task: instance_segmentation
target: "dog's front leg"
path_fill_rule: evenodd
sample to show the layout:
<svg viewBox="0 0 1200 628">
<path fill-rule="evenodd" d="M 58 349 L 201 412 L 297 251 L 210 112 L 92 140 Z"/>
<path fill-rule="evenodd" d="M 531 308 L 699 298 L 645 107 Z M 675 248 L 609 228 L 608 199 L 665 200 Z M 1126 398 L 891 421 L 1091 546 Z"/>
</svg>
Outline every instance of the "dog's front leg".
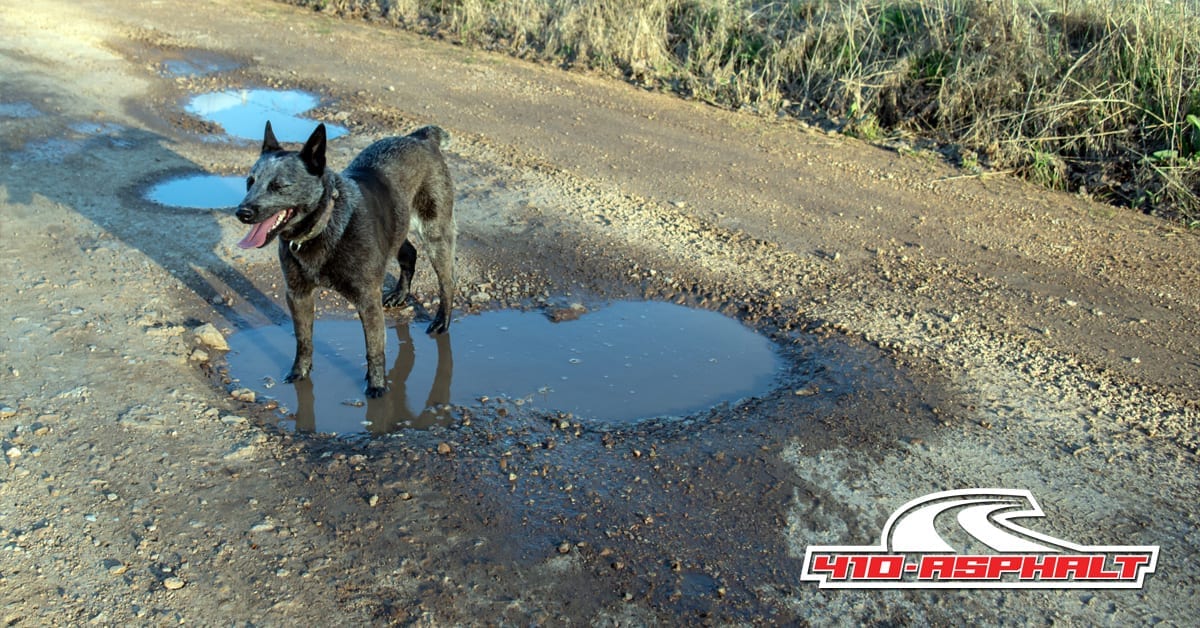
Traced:
<svg viewBox="0 0 1200 628">
<path fill-rule="evenodd" d="M 283 381 L 288 383 L 307 378 L 311 372 L 313 348 L 313 328 L 315 313 L 315 305 L 312 287 L 293 289 L 289 287 L 287 294 L 287 303 L 292 315 L 296 345 L 296 351 L 293 366 Z"/>
<path fill-rule="evenodd" d="M 364 332 L 367 354 L 367 387 L 365 393 L 368 398 L 377 398 L 383 396 L 387 389 L 387 384 L 385 374 L 385 352 L 386 342 L 384 317 L 380 292 L 372 292 L 374 298 L 362 298 L 356 304 Z"/>
</svg>

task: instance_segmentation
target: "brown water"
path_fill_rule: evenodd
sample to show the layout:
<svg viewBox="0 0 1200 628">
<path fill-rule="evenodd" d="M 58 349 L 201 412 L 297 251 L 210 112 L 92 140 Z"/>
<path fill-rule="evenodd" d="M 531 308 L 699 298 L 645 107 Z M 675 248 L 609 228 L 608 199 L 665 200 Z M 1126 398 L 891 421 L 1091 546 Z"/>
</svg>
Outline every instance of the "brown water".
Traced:
<svg viewBox="0 0 1200 628">
<path fill-rule="evenodd" d="M 315 352 L 311 380 L 291 385 L 280 382 L 293 360 L 294 342 L 290 326 L 263 327 L 232 334 L 228 359 L 231 376 L 263 397 L 274 399 L 292 415 L 297 431 L 384 433 L 407 427 L 424 428 L 449 422 L 443 404 L 476 405 L 483 396 L 565 412 L 596 421 L 625 424 L 652 417 L 689 415 L 717 405 L 768 392 L 776 382 L 783 363 L 770 339 L 719 313 L 659 302 L 619 302 L 568 321 L 555 323 L 539 312 L 495 311 L 456 319 L 448 335 L 433 338 L 422 333 L 423 324 L 396 323 L 388 332 L 389 393 L 377 400 L 364 399 L 365 352 L 361 324 L 352 320 L 317 320 L 314 330 Z"/>
</svg>

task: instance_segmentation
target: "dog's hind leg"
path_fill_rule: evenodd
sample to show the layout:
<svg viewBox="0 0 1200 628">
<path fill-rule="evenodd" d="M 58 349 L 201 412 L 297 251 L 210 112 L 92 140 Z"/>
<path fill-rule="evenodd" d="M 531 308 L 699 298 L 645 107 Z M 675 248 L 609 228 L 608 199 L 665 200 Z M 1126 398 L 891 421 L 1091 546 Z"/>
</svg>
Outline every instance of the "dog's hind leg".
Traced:
<svg viewBox="0 0 1200 628">
<path fill-rule="evenodd" d="M 385 325 L 382 302 L 377 291 L 373 296 L 364 296 L 356 300 L 356 304 L 364 332 L 367 355 L 367 387 L 365 393 L 368 398 L 377 398 L 383 396 L 387 389 L 385 370 L 385 352 L 386 344 Z"/>
<path fill-rule="evenodd" d="M 400 271 L 394 288 L 383 296 L 383 306 L 388 307 L 399 307 L 404 305 L 410 289 L 412 278 L 414 274 L 417 256 L 417 251 L 411 241 L 406 239 L 400 248 L 397 255 Z"/>
<path fill-rule="evenodd" d="M 296 344 L 296 350 L 294 362 L 284 381 L 290 383 L 307 378 L 311 372 L 313 348 L 313 326 L 315 314 L 315 305 L 312 286 L 295 289 L 289 288 L 286 295 L 287 303 L 292 315 Z"/>
<path fill-rule="evenodd" d="M 427 334 L 440 334 L 448 331 L 455 292 L 454 275 L 454 264 L 456 240 L 455 226 L 452 220 L 439 223 L 431 221 L 425 225 L 424 234 L 432 264 L 439 283 L 440 301 L 436 315 L 427 329 Z"/>
</svg>

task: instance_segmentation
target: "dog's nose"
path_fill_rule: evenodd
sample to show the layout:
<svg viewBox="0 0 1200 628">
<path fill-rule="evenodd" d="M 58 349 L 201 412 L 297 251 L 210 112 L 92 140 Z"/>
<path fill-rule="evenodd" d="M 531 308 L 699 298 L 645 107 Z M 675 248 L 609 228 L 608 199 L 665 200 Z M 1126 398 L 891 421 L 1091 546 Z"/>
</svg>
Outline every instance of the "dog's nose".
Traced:
<svg viewBox="0 0 1200 628">
<path fill-rule="evenodd" d="M 255 213 L 251 206 L 239 206 L 236 212 L 236 217 L 244 223 L 249 223 L 253 221 Z"/>
</svg>

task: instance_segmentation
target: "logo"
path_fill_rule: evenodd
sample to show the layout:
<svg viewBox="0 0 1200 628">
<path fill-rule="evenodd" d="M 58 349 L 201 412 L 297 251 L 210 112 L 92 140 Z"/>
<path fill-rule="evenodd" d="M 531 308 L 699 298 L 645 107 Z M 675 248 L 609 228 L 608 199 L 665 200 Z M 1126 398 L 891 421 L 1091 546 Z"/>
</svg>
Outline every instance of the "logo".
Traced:
<svg viewBox="0 0 1200 628">
<path fill-rule="evenodd" d="M 1029 490 L 1007 489 L 965 489 L 930 494 L 904 504 L 885 522 L 878 546 L 808 546 L 801 580 L 818 582 L 820 588 L 866 588 L 889 589 L 963 588 L 1130 589 L 1142 588 L 1144 576 L 1155 571 L 1159 546 L 1087 546 L 1064 541 L 1018 526 L 1012 520 L 1046 516 Z"/>
</svg>

